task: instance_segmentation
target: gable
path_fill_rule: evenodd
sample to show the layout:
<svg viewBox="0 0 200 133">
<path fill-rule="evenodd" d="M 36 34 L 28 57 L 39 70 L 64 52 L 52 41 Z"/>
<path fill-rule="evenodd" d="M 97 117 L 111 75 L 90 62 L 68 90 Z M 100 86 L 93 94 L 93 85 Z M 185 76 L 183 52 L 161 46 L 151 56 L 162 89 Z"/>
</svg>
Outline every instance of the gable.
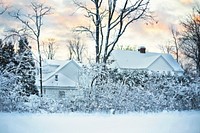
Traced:
<svg viewBox="0 0 200 133">
<path fill-rule="evenodd" d="M 158 58 L 149 66 L 148 67 L 149 70 L 160 72 L 164 72 L 173 71 L 173 69 L 169 63 L 161 56 Z"/>
<path fill-rule="evenodd" d="M 73 80 L 73 81 L 78 82 L 78 78 L 79 74 L 80 66 L 79 66 L 73 62 L 72 61 L 70 62 L 62 68 L 59 72 L 60 73 L 61 73 L 66 76 Z"/>
<path fill-rule="evenodd" d="M 56 75 L 61 74 L 67 77 L 73 81 L 76 82 L 78 82 L 79 71 L 81 68 L 81 66 L 74 61 L 72 60 L 70 61 L 68 61 L 64 64 L 59 67 L 45 79 L 44 80 L 45 82 L 49 80 Z"/>
<path fill-rule="evenodd" d="M 55 80 L 55 75 L 51 77 L 47 80 L 43 82 L 43 86 L 45 86 L 48 87 L 46 86 L 53 87 L 57 86 L 62 87 L 67 87 L 65 86 L 69 87 L 73 87 L 76 86 L 76 83 L 61 73 L 57 73 L 59 74 L 55 74 L 58 76 L 58 80 Z"/>
<path fill-rule="evenodd" d="M 170 64 L 174 71 L 183 73 L 184 71 L 181 67 L 179 63 L 171 56 L 173 55 L 167 54 L 163 54 L 162 57 Z"/>
</svg>

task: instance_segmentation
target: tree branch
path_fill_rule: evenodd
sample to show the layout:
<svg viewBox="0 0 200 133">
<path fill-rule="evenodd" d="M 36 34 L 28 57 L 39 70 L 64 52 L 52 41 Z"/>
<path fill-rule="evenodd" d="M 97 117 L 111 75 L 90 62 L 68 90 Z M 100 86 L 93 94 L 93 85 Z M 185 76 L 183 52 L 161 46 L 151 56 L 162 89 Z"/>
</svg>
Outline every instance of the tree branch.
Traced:
<svg viewBox="0 0 200 133">
<path fill-rule="evenodd" d="M 0 7 L 3 9 L 0 11 L 0 15 L 1 15 L 6 12 L 9 7 L 8 6 L 4 6 L 4 3 L 0 2 Z"/>
<path fill-rule="evenodd" d="M 89 33 L 92 37 L 92 39 L 96 40 L 94 34 L 90 28 L 91 27 L 79 26 L 77 27 L 76 27 L 74 31 L 76 32 L 80 32 L 81 33 L 85 32 Z"/>
</svg>

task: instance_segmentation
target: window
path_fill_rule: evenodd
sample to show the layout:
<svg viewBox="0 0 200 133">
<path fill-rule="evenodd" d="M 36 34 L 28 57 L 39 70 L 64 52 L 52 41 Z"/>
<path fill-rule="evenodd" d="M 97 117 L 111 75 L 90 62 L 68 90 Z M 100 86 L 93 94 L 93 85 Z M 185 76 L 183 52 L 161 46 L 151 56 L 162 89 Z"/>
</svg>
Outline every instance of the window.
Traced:
<svg viewBox="0 0 200 133">
<path fill-rule="evenodd" d="M 55 81 L 58 81 L 58 75 L 55 75 Z"/>
<path fill-rule="evenodd" d="M 59 91 L 59 98 L 65 98 L 65 91 Z"/>
</svg>

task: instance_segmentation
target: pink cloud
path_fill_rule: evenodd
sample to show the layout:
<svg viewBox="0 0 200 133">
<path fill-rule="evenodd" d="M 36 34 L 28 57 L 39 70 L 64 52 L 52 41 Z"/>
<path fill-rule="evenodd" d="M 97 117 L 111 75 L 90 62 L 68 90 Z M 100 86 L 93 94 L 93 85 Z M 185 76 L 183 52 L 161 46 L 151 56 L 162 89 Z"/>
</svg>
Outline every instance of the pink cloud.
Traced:
<svg viewBox="0 0 200 133">
<path fill-rule="evenodd" d="M 145 25 L 144 21 L 137 22 L 130 25 L 127 31 L 122 37 L 119 43 L 128 44 L 140 44 L 147 43 L 152 45 L 164 43 L 166 41 L 170 38 L 169 26 L 172 24 L 178 25 L 180 20 L 179 18 L 186 15 L 189 8 L 190 10 L 190 6 L 184 6 L 192 4 L 195 0 L 180 0 L 176 1 L 172 0 L 152 0 L 152 5 L 155 12 L 156 20 L 159 20 L 158 24 L 150 25 Z M 84 17 L 84 11 L 80 9 L 76 12 L 77 8 L 72 2 L 72 0 L 41 0 L 47 5 L 49 5 L 53 7 L 52 14 L 44 18 L 44 24 L 42 32 L 42 39 L 55 38 L 59 42 L 63 42 L 70 38 L 71 34 L 71 29 L 75 27 L 81 25 L 88 26 L 92 23 L 88 19 Z M 27 5 L 29 5 L 31 1 L 23 0 L 3 0 L 8 4 L 13 7 L 17 9 L 18 7 L 27 10 Z M 1 19 L 1 23 L 7 24 L 9 26 L 15 26 L 16 21 L 10 20 L 6 17 Z"/>
<path fill-rule="evenodd" d="M 189 5 L 193 3 L 195 1 L 193 0 L 180 0 L 181 3 L 185 5 Z"/>
</svg>

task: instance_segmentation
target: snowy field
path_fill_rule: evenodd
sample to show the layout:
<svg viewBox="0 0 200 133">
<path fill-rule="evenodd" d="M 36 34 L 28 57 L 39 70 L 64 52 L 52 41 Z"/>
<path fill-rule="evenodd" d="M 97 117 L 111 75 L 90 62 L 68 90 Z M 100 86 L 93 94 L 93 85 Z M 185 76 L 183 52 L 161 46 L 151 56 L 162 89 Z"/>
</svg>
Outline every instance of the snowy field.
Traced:
<svg viewBox="0 0 200 133">
<path fill-rule="evenodd" d="M 151 113 L 146 114 L 142 113 L 133 113 L 122 115 L 95 114 L 78 114 L 74 113 L 66 114 L 29 114 L 23 113 L 25 114 L 13 113 L 0 113 L 0 133 L 200 133 L 200 111 L 191 111 L 189 112 L 173 112 Z"/>
</svg>

